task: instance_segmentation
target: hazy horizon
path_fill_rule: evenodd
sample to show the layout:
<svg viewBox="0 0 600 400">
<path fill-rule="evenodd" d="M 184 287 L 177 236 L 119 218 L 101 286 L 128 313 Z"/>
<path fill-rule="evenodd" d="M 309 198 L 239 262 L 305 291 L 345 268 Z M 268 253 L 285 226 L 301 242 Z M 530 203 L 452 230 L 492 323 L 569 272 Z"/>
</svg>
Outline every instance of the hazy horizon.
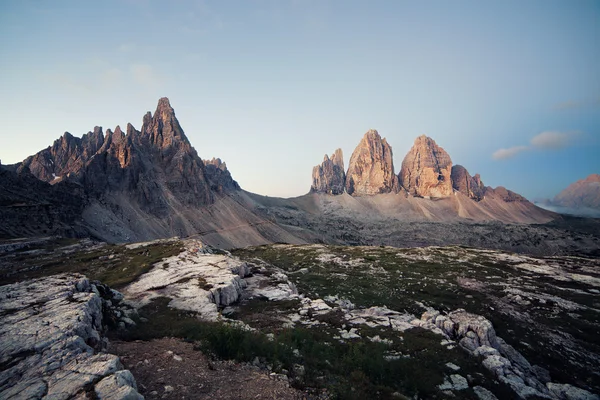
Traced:
<svg viewBox="0 0 600 400">
<path fill-rule="evenodd" d="M 600 9 L 600 2 L 511 1 L 491 5 L 472 1 L 415 3 L 409 2 L 275 1 L 225 2 L 181 1 L 167 7 L 156 1 L 130 0 L 100 3 L 11 1 L 0 4 L 0 32 L 5 39 L 0 47 L 0 86 L 5 94 L 0 100 L 4 132 L 0 137 L 0 159 L 4 165 L 17 162 L 49 146 L 66 131 L 78 137 L 99 125 L 105 130 L 132 123 L 139 131 L 145 111 L 154 111 L 159 97 L 168 97 L 186 134 L 202 159 L 221 158 L 243 189 L 263 195 L 289 197 L 305 194 L 310 189 L 312 167 L 337 148 L 342 148 L 346 168 L 352 151 L 368 129 L 376 129 L 393 147 L 395 173 L 417 136 L 427 134 L 449 153 L 453 163 L 465 166 L 471 174 L 480 173 L 485 185 L 506 187 L 532 200 L 550 198 L 573 182 L 600 171 Z"/>
</svg>

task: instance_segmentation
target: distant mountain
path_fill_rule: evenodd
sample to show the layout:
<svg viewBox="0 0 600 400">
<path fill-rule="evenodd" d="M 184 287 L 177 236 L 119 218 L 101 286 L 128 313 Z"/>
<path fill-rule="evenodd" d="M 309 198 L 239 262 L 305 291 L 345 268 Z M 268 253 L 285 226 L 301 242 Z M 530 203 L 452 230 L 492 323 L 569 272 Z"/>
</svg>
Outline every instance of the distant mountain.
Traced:
<svg viewBox="0 0 600 400">
<path fill-rule="evenodd" d="M 554 211 L 564 213 L 583 216 L 600 217 L 600 174 L 590 174 L 587 178 L 576 181 L 563 190 L 552 200 L 546 202 L 545 207 Z"/>
</svg>

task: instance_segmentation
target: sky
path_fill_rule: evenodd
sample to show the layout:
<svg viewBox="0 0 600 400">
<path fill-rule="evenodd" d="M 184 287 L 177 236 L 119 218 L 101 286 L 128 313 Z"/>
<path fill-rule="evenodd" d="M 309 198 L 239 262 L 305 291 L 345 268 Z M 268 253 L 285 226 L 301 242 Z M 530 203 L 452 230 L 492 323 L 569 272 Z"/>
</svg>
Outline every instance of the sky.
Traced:
<svg viewBox="0 0 600 400">
<path fill-rule="evenodd" d="M 4 0 L 0 2 L 0 159 L 3 164 L 16 163 L 50 145 L 66 131 L 80 137 L 97 125 L 107 129 L 130 122 L 139 130 L 145 111 L 154 111 L 159 97 L 168 97 L 188 138 L 202 158 L 221 157 L 242 188 L 263 195 L 288 197 L 304 195 L 310 189 L 312 167 L 337 148 L 342 148 L 346 167 L 352 152 L 366 131 L 375 128 L 393 146 L 395 173 L 416 137 L 425 133 L 449 153 L 454 164 L 464 165 L 471 174 L 480 173 L 485 185 L 508 187 L 532 200 L 552 197 L 572 182 L 600 171 L 600 2 L 595 0 L 457 1 L 250 0 L 246 1 L 150 0 L 60 1 Z"/>
</svg>

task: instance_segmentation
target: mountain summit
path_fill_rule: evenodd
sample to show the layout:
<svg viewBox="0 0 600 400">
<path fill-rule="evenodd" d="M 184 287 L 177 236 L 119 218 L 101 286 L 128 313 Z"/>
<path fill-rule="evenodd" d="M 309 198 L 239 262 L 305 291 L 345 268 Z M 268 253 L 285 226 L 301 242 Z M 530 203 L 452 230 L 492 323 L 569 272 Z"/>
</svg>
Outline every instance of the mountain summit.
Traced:
<svg viewBox="0 0 600 400">
<path fill-rule="evenodd" d="M 403 160 L 399 176 L 400 185 L 409 193 L 414 196 L 429 197 L 434 197 L 438 198 L 451 196 L 453 192 L 451 177 L 452 162 L 447 152 L 442 148 L 438 146 L 434 140 L 424 135 L 416 138 L 413 146 Z"/>
<path fill-rule="evenodd" d="M 371 195 L 383 193 L 398 192 L 398 179 L 394 172 L 393 159 L 393 155 L 391 147 L 383 137 L 383 140 L 376 130 L 370 129 L 364 136 L 352 154 L 349 163 L 349 167 L 346 176 L 346 192 L 351 195 Z"/>
</svg>

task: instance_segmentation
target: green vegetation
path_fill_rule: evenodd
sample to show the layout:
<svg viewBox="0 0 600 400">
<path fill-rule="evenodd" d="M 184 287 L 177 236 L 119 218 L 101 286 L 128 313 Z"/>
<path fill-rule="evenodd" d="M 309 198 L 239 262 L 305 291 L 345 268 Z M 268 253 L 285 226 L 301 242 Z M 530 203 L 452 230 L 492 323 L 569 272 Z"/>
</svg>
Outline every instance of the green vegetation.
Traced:
<svg viewBox="0 0 600 400">
<path fill-rule="evenodd" d="M 330 246 L 276 246 L 257 247 L 235 250 L 234 254 L 244 259 L 266 262 L 285 271 L 301 292 L 312 298 L 323 298 L 329 295 L 345 298 L 362 307 L 384 305 L 393 310 L 409 312 L 419 316 L 424 310 L 417 302 L 441 311 L 463 308 L 470 312 L 484 316 L 492 322 L 497 333 L 533 363 L 549 369 L 555 379 L 577 385 L 591 385 L 587 377 L 595 362 L 588 354 L 600 354 L 600 304 L 597 296 L 588 291 L 595 287 L 582 282 L 566 280 L 558 281 L 547 276 L 518 268 L 521 262 L 518 257 L 499 259 L 492 253 L 464 247 L 420 248 L 404 249 L 390 248 Z M 528 259 L 528 263 L 561 265 L 564 270 L 580 273 L 594 277 L 600 272 L 589 268 L 593 260 L 568 257 L 558 257 L 549 259 Z M 576 352 L 566 351 L 562 339 L 548 347 L 550 334 L 558 338 L 567 333 L 581 349 Z M 521 304 L 507 299 L 511 289 L 518 289 L 531 299 Z M 572 312 L 567 312 L 555 301 L 570 301 L 582 308 Z M 536 300 L 539 295 L 558 300 Z M 565 356 L 570 360 L 569 369 L 565 369 Z"/>
<path fill-rule="evenodd" d="M 30 279 L 62 273 L 81 273 L 93 280 L 98 280 L 116 289 L 124 286 L 151 269 L 153 265 L 165 258 L 179 254 L 184 250 L 180 241 L 164 241 L 153 243 L 143 247 L 128 249 L 126 245 L 95 245 L 91 244 L 79 245 L 77 241 L 70 239 L 58 239 L 4 255 L 0 261 L 0 284 L 6 284 L 26 279 Z"/>
<path fill-rule="evenodd" d="M 194 342 L 199 350 L 219 358 L 250 362 L 257 358 L 276 372 L 288 372 L 291 376 L 293 385 L 299 388 L 326 388 L 333 397 L 341 399 L 391 398 L 394 391 L 409 396 L 417 394 L 422 398 L 447 398 L 437 387 L 450 371 L 444 364 L 451 361 L 461 366 L 461 373 L 471 373 L 476 384 L 493 385 L 491 376 L 483 375 L 477 361 L 459 349 L 447 350 L 440 345 L 440 337 L 426 330 L 416 329 L 405 332 L 402 336 L 387 329 L 365 328 L 361 332 L 365 337 L 378 335 L 396 338 L 391 345 L 367 340 L 353 340 L 343 343 L 331 337 L 337 330 L 320 326 L 276 330 L 271 338 L 261 331 L 248 331 L 237 326 L 220 322 L 202 322 L 191 313 L 168 308 L 169 299 L 159 298 L 140 310 L 140 319 L 136 327 L 122 334 L 119 338 L 129 340 L 148 340 L 167 336 L 178 337 Z M 267 304 L 278 304 L 278 302 L 264 302 L 266 307 L 262 307 L 257 303 L 250 305 L 257 312 L 265 311 Z M 464 391 L 462 399 L 476 398 L 472 391 Z M 298 373 L 297 365 L 304 366 L 304 374 Z M 281 307 L 292 307 L 292 303 L 286 302 Z M 508 389 L 500 386 L 499 390 L 508 393 Z"/>
</svg>

